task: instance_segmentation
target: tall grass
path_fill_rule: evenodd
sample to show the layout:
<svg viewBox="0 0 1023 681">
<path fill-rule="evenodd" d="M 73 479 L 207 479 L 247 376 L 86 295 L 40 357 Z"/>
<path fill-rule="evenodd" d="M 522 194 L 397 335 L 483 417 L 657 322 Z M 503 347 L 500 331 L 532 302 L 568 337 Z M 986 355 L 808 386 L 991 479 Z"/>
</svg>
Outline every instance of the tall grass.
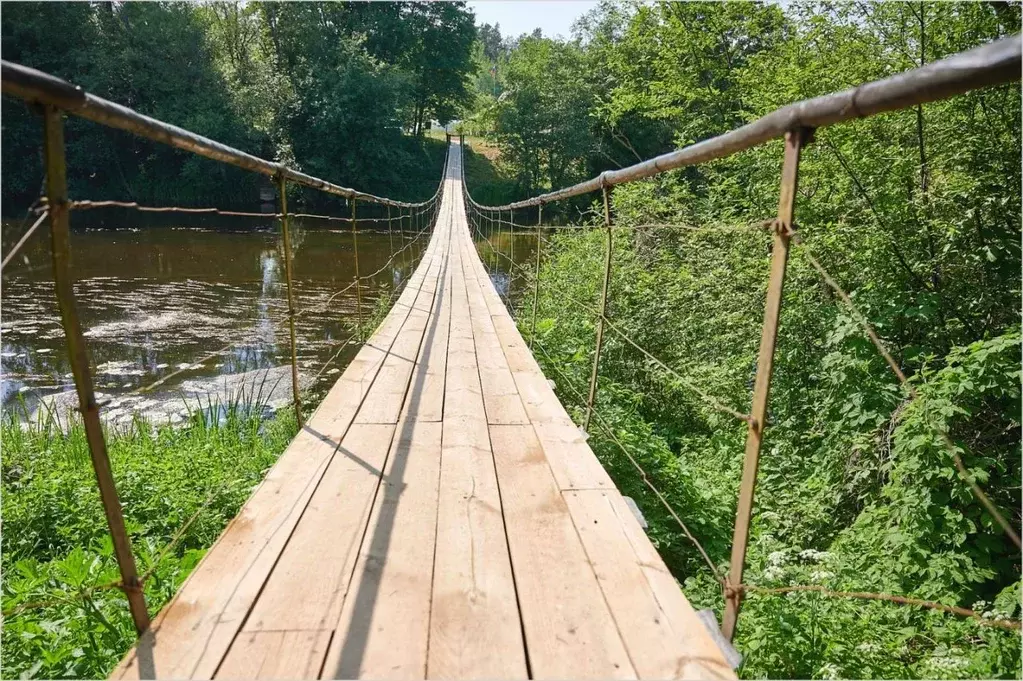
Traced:
<svg viewBox="0 0 1023 681">
<path fill-rule="evenodd" d="M 118 589 L 95 589 L 119 578 L 81 421 L 40 408 L 32 420 L 17 417 L 17 410 L 7 410 L 0 421 L 3 455 L 2 551 L 4 628 L 1 649 L 4 678 L 20 676 L 51 678 L 104 678 L 136 639 L 125 598 Z M 192 408 L 185 425 L 154 425 L 138 415 L 128 427 L 106 429 L 110 458 L 140 574 L 153 570 L 144 590 L 153 616 L 170 598 L 290 442 L 297 430 L 293 412 L 287 408 L 266 420 L 263 385 L 224 402 L 211 399 Z M 179 529 L 198 512 L 171 551 L 163 552 Z"/>
</svg>

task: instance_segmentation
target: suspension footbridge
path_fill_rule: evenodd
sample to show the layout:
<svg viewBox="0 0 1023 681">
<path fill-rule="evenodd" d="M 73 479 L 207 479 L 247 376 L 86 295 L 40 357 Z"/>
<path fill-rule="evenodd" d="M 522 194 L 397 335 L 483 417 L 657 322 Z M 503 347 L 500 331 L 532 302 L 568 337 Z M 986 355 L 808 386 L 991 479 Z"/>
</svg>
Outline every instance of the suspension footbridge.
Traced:
<svg viewBox="0 0 1023 681">
<path fill-rule="evenodd" d="M 38 71 L 3 62 L 3 91 L 42 107 L 47 198 L 39 218 L 3 261 L 5 265 L 37 226 L 49 221 L 56 290 L 86 434 L 122 579 L 109 587 L 123 589 L 140 638 L 111 676 L 117 678 L 733 678 L 731 640 L 744 593 L 810 590 L 829 596 L 909 604 L 971 618 L 986 626 L 1020 629 L 1017 621 L 988 622 L 972 610 L 891 594 L 828 591 L 819 585 L 761 589 L 743 580 L 760 449 L 768 418 L 769 389 L 789 250 L 805 246 L 794 219 L 800 156 L 816 128 L 953 96 L 974 88 L 1019 80 L 1020 43 L 1018 35 L 872 84 L 790 105 L 726 134 L 567 188 L 504 206 L 480 206 L 462 186 L 462 144 L 452 139 L 439 192 L 425 203 L 409 204 L 350 190 L 139 114 Z M 294 399 L 300 432 L 169 603 L 151 622 L 143 593 L 149 572 L 139 577 L 107 454 L 70 272 L 69 213 L 97 203 L 68 199 L 62 121 L 64 111 L 275 179 L 277 185 L 288 296 Z M 783 137 L 778 217 L 759 224 L 773 240 L 763 328 L 749 415 L 733 410 L 693 387 L 704 402 L 745 422 L 748 429 L 729 569 L 725 577 L 594 407 L 605 327 L 685 385 L 684 376 L 631 340 L 607 315 L 612 258 L 611 187 L 717 158 Z M 430 242 L 390 311 L 311 415 L 304 416 L 295 358 L 294 301 L 286 195 L 289 182 L 349 200 L 359 293 L 355 203 L 366 202 L 399 210 Z M 536 208 L 539 245 L 543 205 L 600 190 L 607 244 L 599 310 L 569 299 L 593 313 L 597 336 L 583 428 L 563 408 L 478 256 L 474 232 L 482 223 L 514 225 L 513 211 Z M 591 415 L 632 464 L 710 567 L 725 599 L 722 633 L 693 609 L 646 534 L 639 519 L 586 442 Z M 850 310 L 912 400 L 918 394 L 850 298 L 807 250 L 806 259 Z M 1017 547 L 1018 535 L 966 470 L 944 431 L 940 433 L 965 484 Z"/>
<path fill-rule="evenodd" d="M 386 319 L 341 376 L 265 480 L 112 677 L 233 678 L 526 678 L 732 677 L 732 671 L 538 367 L 477 256 L 462 202 L 460 146 L 452 145 L 437 221 L 425 256 Z"/>
</svg>

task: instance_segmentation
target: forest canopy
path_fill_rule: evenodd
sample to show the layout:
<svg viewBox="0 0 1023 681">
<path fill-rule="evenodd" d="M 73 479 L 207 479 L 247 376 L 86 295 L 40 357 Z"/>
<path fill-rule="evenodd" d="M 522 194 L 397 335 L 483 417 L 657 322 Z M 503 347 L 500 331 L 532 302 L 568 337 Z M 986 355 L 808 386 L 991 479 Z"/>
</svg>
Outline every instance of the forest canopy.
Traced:
<svg viewBox="0 0 1023 681">
<path fill-rule="evenodd" d="M 434 192 L 444 149 L 421 138 L 431 119 L 445 124 L 469 98 L 468 79 L 477 27 L 465 3 L 376 2 L 372 3 L 220 2 L 23 2 L 3 7 L 1 52 L 4 59 L 52 73 L 114 102 L 265 158 L 282 161 L 333 182 L 402 199 L 423 200 Z M 129 135 L 113 132 L 89 122 L 73 120 L 68 123 L 68 163 L 72 195 L 93 198 L 227 205 L 250 203 L 257 195 L 260 178 Z M 3 157 L 5 172 L 2 197 L 6 212 L 21 210 L 37 197 L 42 180 L 39 122 L 23 103 L 3 99 Z"/>
</svg>

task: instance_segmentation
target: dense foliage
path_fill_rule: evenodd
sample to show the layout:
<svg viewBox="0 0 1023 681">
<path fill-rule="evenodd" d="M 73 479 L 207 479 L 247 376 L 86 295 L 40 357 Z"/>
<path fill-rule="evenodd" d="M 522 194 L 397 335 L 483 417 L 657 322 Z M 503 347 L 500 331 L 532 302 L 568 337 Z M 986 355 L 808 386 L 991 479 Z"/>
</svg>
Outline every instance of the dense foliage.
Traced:
<svg viewBox="0 0 1023 681">
<path fill-rule="evenodd" d="M 6 677 L 65 678 L 105 678 L 136 638 L 124 595 L 118 589 L 95 589 L 120 579 L 81 422 L 45 412 L 25 424 L 10 410 L 0 423 L 4 451 L 2 564 L 4 621 L 2 663 Z M 185 427 L 153 426 L 140 418 L 130 429 L 106 434 L 111 462 L 140 574 L 153 570 L 145 589 L 150 614 L 155 616 L 239 509 L 297 431 L 293 412 L 287 409 L 265 422 L 259 410 L 239 403 L 197 411 Z M 168 553 L 163 551 L 191 517 L 196 516 Z"/>
<path fill-rule="evenodd" d="M 6 7 L 0 25 L 3 58 L 61 76 L 91 92 L 154 117 L 261 156 L 294 164 L 304 171 L 344 185 L 408 200 L 423 200 L 433 193 L 443 160 L 444 146 L 419 135 L 431 119 L 449 121 L 468 96 L 467 81 L 476 29 L 465 3 L 293 3 L 263 2 L 173 3 L 117 3 L 25 2 Z M 254 203 L 270 180 L 91 123 L 70 119 L 67 136 L 70 189 L 74 198 L 112 198 L 150 203 L 184 203 L 228 206 Z M 2 114 L 3 205 L 9 214 L 23 209 L 39 195 L 42 182 L 40 122 L 23 103 L 4 98 Z M 323 200 L 309 192 L 305 201 Z"/>
<path fill-rule="evenodd" d="M 822 130 L 804 153 L 796 220 L 806 246 L 795 248 L 789 266 L 745 582 L 768 587 L 803 584 L 838 590 L 902 594 L 975 609 L 988 618 L 1020 618 L 1020 555 L 961 479 L 938 433 L 946 429 L 971 474 L 1016 528 L 1020 527 L 1020 153 L 1020 89 L 1017 83 Z M 472 121 L 500 148 L 499 168 L 524 197 L 728 131 L 784 104 L 881 78 L 1020 31 L 1020 5 L 959 3 L 808 4 L 692 3 L 605 3 L 581 20 L 570 42 L 532 36 L 505 42 L 492 60 L 501 83 L 480 88 Z M 613 220 L 636 229 L 616 231 L 609 313 L 618 328 L 680 373 L 684 381 L 656 366 L 614 332 L 606 332 L 591 443 L 623 491 L 639 501 L 651 525 L 650 534 L 695 605 L 722 609 L 722 594 L 702 560 L 611 437 L 633 452 L 722 570 L 727 568 L 747 426 L 710 406 L 691 385 L 742 412 L 749 410 L 770 257 L 770 237 L 755 226 L 776 212 L 782 147 L 776 142 L 723 160 L 613 189 Z M 1021 675 L 1019 634 L 912 607 L 798 593 L 747 597 L 736 638 L 745 677 L 1014 677 Z M 563 399 L 581 419 L 594 348 L 594 315 L 567 300 L 598 307 L 606 236 L 601 231 L 552 233 L 545 244 L 535 353 Z M 865 315 L 919 393 L 912 401 L 840 299 L 809 264 L 807 252 L 817 258 Z M 586 211 L 602 213 L 593 196 L 543 209 L 553 222 Z M 525 296 L 523 333 L 528 333 L 533 296 Z"/>
</svg>

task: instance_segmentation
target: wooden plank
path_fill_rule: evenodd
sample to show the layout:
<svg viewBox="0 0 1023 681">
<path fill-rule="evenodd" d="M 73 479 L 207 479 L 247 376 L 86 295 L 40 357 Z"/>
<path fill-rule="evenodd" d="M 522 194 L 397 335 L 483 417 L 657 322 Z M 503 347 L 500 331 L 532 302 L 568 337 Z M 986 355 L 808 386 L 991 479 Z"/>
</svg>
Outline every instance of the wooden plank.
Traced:
<svg viewBox="0 0 1023 681">
<path fill-rule="evenodd" d="M 435 558 L 427 678 L 526 678 L 526 660 L 494 466 L 483 402 L 478 386 L 469 315 L 459 256 L 454 254 L 457 267 L 455 279 L 457 306 L 452 315 L 452 335 L 461 341 L 450 348 L 458 368 L 447 384 L 445 404 L 458 406 L 459 417 L 446 410 L 444 420 L 437 545 Z"/>
<path fill-rule="evenodd" d="M 227 650 L 302 513 L 336 446 L 328 433 L 326 441 L 306 427 L 299 434 L 250 499 L 196 568 L 171 602 L 156 619 L 152 628 L 114 671 L 113 678 L 211 678 L 222 657 Z"/>
<path fill-rule="evenodd" d="M 381 474 L 392 439 L 395 426 L 355 424 L 349 431 L 319 484 L 243 628 L 243 632 L 264 631 L 330 630 L 338 619 Z M 259 644 L 278 645 L 273 637 L 249 639 L 245 646 L 239 647 L 240 635 L 228 653 L 225 665 L 240 655 L 261 655 Z M 320 649 L 320 658 L 311 664 L 318 671 L 326 651 L 324 646 Z M 292 678 L 284 669 L 280 677 Z"/>
<path fill-rule="evenodd" d="M 274 679 L 285 678 L 308 679 L 317 678 L 330 638 L 331 630 L 313 631 L 272 631 L 244 632 L 238 635 L 232 647 L 233 654 L 227 658 L 217 674 L 217 679 Z"/>
<path fill-rule="evenodd" d="M 444 390 L 447 362 L 451 309 L 451 269 L 449 265 L 442 276 L 442 284 L 437 292 L 436 307 L 432 314 L 437 317 L 437 322 L 428 333 L 429 345 L 424 340 L 424 349 L 417 362 L 412 380 L 412 385 L 422 385 L 417 400 L 406 400 L 402 409 L 401 418 L 408 418 L 411 406 L 415 404 L 417 411 L 416 418 L 421 421 L 441 421 L 443 417 Z"/>
<path fill-rule="evenodd" d="M 451 270 L 453 274 L 452 293 L 452 313 L 449 337 L 447 376 L 447 385 L 457 387 L 457 390 L 446 389 L 444 418 L 472 417 L 482 415 L 484 410 L 482 392 L 476 360 L 474 340 L 464 281 L 460 263 L 461 254 L 454 252 L 452 256 Z"/>
<path fill-rule="evenodd" d="M 581 489 L 616 489 L 610 477 L 588 445 L 579 427 L 570 420 L 566 422 L 549 421 L 533 423 L 533 427 L 545 453 L 560 490 Z"/>
<path fill-rule="evenodd" d="M 636 678 L 634 669 L 579 538 L 565 502 L 548 467 L 546 457 L 530 426 L 490 425 L 490 434 L 496 464 L 510 550 L 533 678 Z"/>
<path fill-rule="evenodd" d="M 437 552 L 435 560 L 428 668 L 427 678 L 525 678 L 527 674 L 525 651 L 502 516 L 501 505 L 486 424 L 482 419 L 449 419 L 445 420 L 438 520 Z"/>
<path fill-rule="evenodd" d="M 569 416 L 534 361 L 526 362 L 522 355 L 529 352 L 514 323 L 503 307 L 490 317 L 495 331 L 496 346 L 501 348 L 503 357 L 516 357 L 519 370 L 509 373 L 515 385 L 515 397 L 534 426 L 536 434 L 546 454 L 560 489 L 612 489 L 614 485 L 607 473 L 585 442 L 585 437 Z M 479 286 L 492 288 L 488 281 Z"/>
<path fill-rule="evenodd" d="M 631 512 L 617 491 L 566 491 L 564 497 L 606 601 L 641 679 L 734 679 L 734 674 L 694 611 L 646 538 Z M 665 575 L 670 579 L 670 586 L 665 583 Z"/>
<path fill-rule="evenodd" d="M 403 406 L 413 370 L 427 329 L 433 319 L 432 313 L 438 289 L 436 284 L 445 259 L 443 255 L 426 276 L 416 301 L 388 353 L 377 377 L 355 419 L 355 423 L 397 423 Z"/>
<path fill-rule="evenodd" d="M 350 589 L 324 665 L 323 676 L 330 678 L 421 678 L 425 676 L 437 510 L 442 428 L 440 423 L 404 421 L 399 426 L 363 542 Z"/>
<path fill-rule="evenodd" d="M 493 424 L 528 424 L 529 420 L 519 397 L 515 382 L 508 366 L 484 298 L 482 287 L 474 273 L 474 266 L 470 261 L 479 261 L 475 254 L 468 254 L 463 261 L 463 271 L 469 304 L 476 350 L 488 421 Z M 463 241 L 463 248 L 472 247 Z"/>
<path fill-rule="evenodd" d="M 371 387 L 396 328 L 400 328 L 408 314 L 408 305 L 393 310 L 382 328 L 360 352 L 239 513 L 206 554 L 169 604 L 161 611 L 151 628 L 113 671 L 110 678 L 212 678 L 304 510 L 338 443 L 344 436 L 361 402 Z M 408 288 L 401 296 L 407 301 L 419 292 Z M 420 268 L 429 268 L 432 258 L 422 262 Z"/>
</svg>

